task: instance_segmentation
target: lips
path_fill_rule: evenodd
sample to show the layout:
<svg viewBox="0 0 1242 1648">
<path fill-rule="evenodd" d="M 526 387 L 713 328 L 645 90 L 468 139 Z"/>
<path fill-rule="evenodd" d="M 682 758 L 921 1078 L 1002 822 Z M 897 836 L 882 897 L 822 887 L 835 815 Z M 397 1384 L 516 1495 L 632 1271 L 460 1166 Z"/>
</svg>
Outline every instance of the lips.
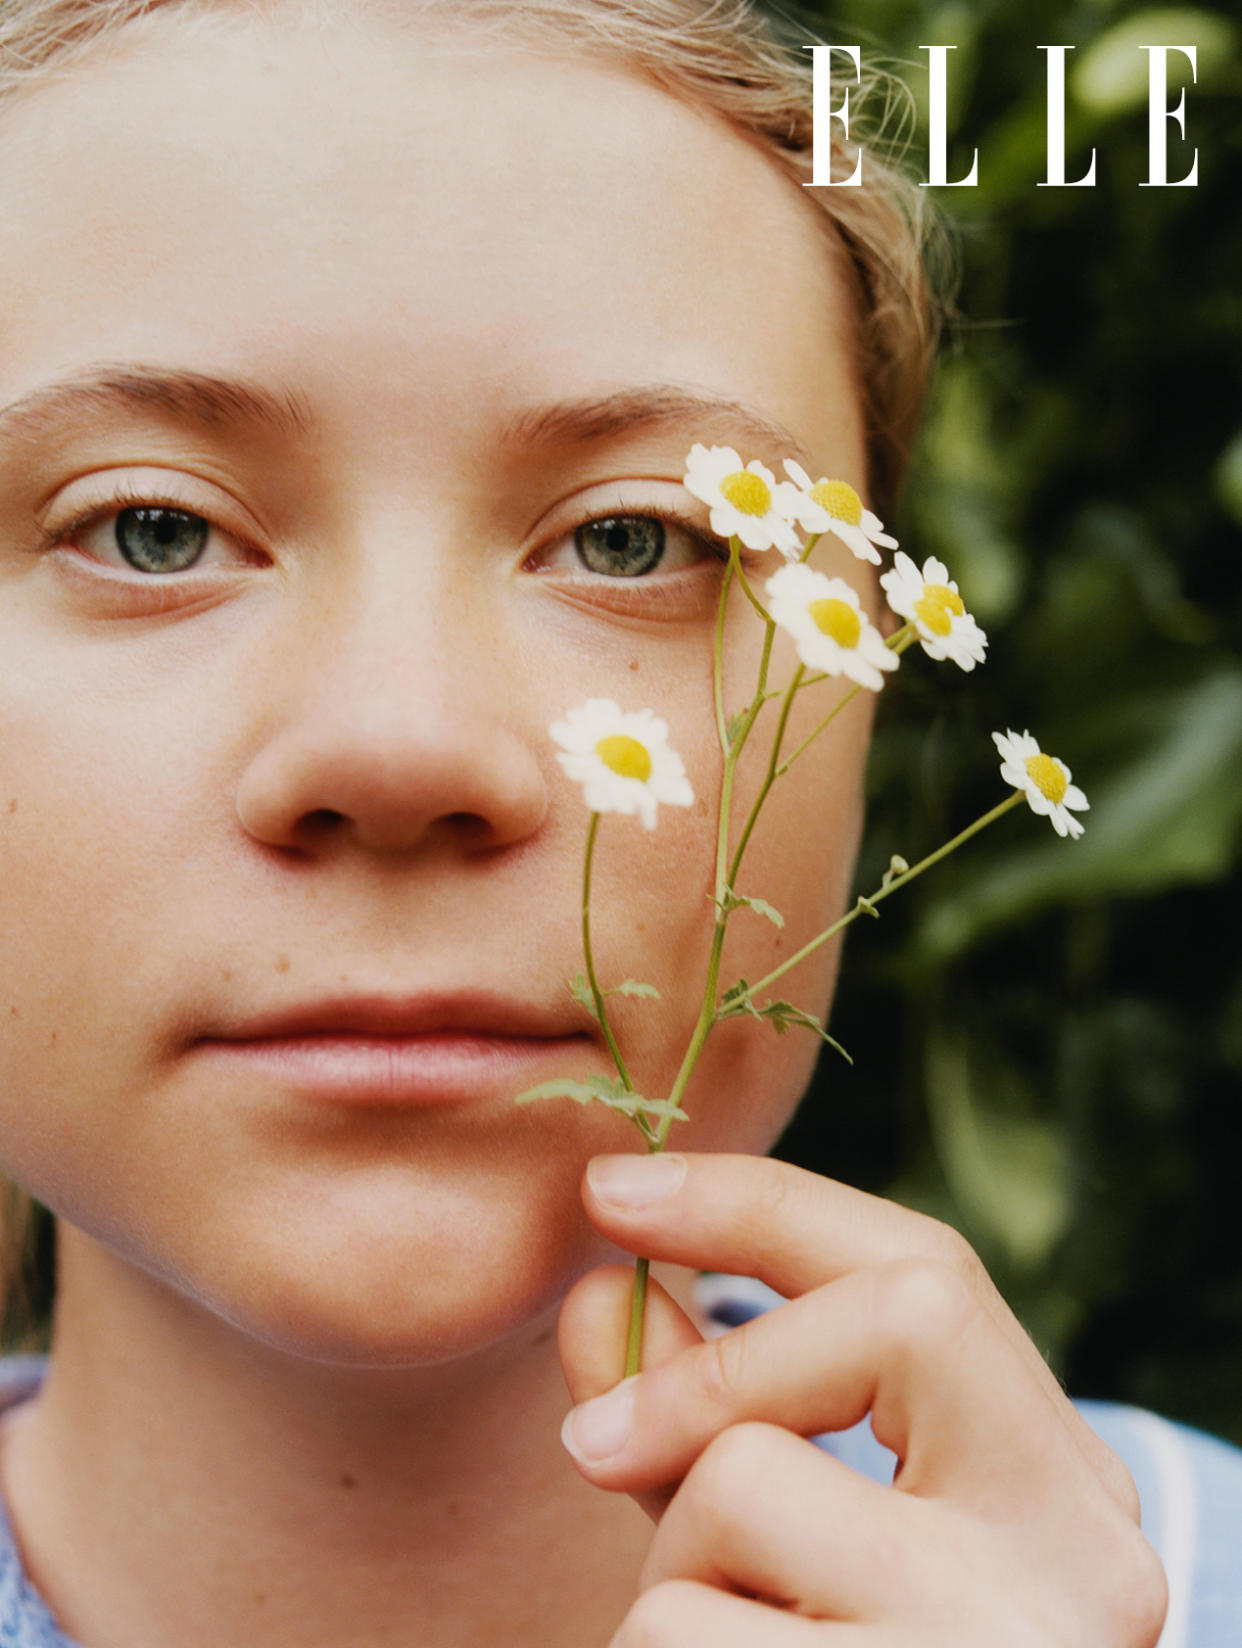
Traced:
<svg viewBox="0 0 1242 1648">
<path fill-rule="evenodd" d="M 273 1008 L 228 1023 L 197 1041 L 196 1052 L 236 1077 L 273 1085 L 284 1092 L 328 1103 L 389 1106 L 463 1103 L 490 1096 L 511 1095 L 536 1081 L 581 1068 L 583 1054 L 595 1041 L 566 1010 L 553 1010 L 502 995 L 478 994 L 334 998 Z"/>
</svg>

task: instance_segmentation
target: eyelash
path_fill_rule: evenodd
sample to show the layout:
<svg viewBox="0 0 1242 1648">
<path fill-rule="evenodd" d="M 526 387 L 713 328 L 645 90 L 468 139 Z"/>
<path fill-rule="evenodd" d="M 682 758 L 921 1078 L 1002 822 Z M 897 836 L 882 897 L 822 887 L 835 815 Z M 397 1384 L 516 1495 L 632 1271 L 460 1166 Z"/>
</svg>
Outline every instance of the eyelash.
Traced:
<svg viewBox="0 0 1242 1648">
<path fill-rule="evenodd" d="M 572 538 L 580 531 L 594 524 L 613 519 L 630 519 L 656 521 L 666 528 L 674 528 L 683 532 L 714 559 L 724 564 L 729 558 L 728 545 L 688 516 L 671 508 L 654 506 L 640 507 L 615 506 L 611 508 L 595 510 L 576 523 L 562 538 Z M 607 582 L 632 582 L 636 584 L 644 581 L 644 574 L 628 580 L 622 577 L 610 579 L 604 574 L 595 574 L 582 565 L 582 576 Z"/>
<path fill-rule="evenodd" d="M 120 484 L 102 501 L 76 511 L 68 519 L 50 527 L 36 521 L 37 536 L 36 553 L 44 553 L 63 546 L 78 547 L 74 540 L 130 508 L 164 508 L 196 516 L 252 554 L 262 554 L 242 533 L 194 507 L 194 502 L 170 487 L 165 489 Z M 596 508 L 556 537 L 551 547 L 574 539 L 575 534 L 594 523 L 612 519 L 656 520 L 665 528 L 682 532 L 705 553 L 704 558 L 723 566 L 729 558 L 728 546 L 685 512 L 666 506 L 628 506 L 619 503 L 609 508 Z M 658 562 L 651 572 L 628 577 L 594 572 L 580 561 L 569 576 L 575 581 L 599 585 L 634 602 L 653 599 L 660 584 Z M 112 572 L 147 585 L 183 583 L 197 570 L 196 565 L 179 572 L 148 573 L 102 564 Z M 760 562 L 764 558 L 742 550 L 743 564 Z M 536 572 L 552 572 L 558 569 L 535 567 Z"/>
<path fill-rule="evenodd" d="M 74 540 L 90 528 L 98 526 L 128 509 L 145 508 L 177 511 L 206 521 L 210 529 L 225 535 L 251 554 L 260 553 L 244 534 L 194 507 L 194 503 L 169 488 L 167 492 L 120 483 L 110 494 L 106 501 L 82 508 L 67 520 L 50 527 L 36 520 L 38 539 L 35 552 L 44 553 L 65 545 L 77 547 Z M 131 569 L 133 576 L 146 584 L 186 579 L 187 573 L 139 573 L 137 569 Z M 196 566 L 186 570 L 192 574 Z"/>
</svg>

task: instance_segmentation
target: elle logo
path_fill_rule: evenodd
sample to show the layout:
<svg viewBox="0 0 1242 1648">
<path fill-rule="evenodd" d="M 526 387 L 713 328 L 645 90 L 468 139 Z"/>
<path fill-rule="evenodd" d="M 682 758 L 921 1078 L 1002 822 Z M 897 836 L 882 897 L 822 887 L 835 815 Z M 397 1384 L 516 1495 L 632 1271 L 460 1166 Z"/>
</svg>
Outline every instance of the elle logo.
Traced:
<svg viewBox="0 0 1242 1648">
<path fill-rule="evenodd" d="M 1175 51 L 1189 59 L 1192 82 L 1197 77 L 1197 50 L 1195 46 L 1151 46 L 1140 47 L 1149 53 L 1148 102 L 1148 135 L 1149 174 L 1140 187 L 1197 186 L 1198 150 L 1185 177 L 1168 178 L 1168 127 L 1171 122 L 1185 138 L 1185 90 L 1174 108 L 1168 102 L 1168 55 Z M 1087 169 L 1080 178 L 1065 178 L 1065 56 L 1069 46 L 1038 46 L 1047 56 L 1047 175 L 1040 187 L 1094 187 L 1097 157 L 1093 148 Z M 967 175 L 952 180 L 947 175 L 947 54 L 954 46 L 921 46 L 929 55 L 929 138 L 928 179 L 919 186 L 972 187 L 978 184 L 979 161 L 977 148 Z M 833 106 L 832 53 L 842 53 L 853 63 L 855 82 L 861 78 L 860 47 L 819 45 L 808 48 L 813 54 L 814 88 L 813 116 L 817 136 L 829 129 L 829 121 L 840 121 L 840 136 L 849 141 L 849 88 L 844 87 L 841 101 Z M 831 144 L 816 142 L 811 186 L 859 186 L 862 180 L 863 155 L 860 150 L 854 172 L 848 177 L 831 176 Z"/>
</svg>

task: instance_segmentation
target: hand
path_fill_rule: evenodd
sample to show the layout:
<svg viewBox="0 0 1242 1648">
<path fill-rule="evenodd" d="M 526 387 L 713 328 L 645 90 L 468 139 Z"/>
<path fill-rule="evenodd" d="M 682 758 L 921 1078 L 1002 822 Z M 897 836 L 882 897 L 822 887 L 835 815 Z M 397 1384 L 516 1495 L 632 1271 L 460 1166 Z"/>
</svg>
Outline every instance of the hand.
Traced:
<svg viewBox="0 0 1242 1648">
<path fill-rule="evenodd" d="M 1081 1420 L 962 1238 L 938 1222 L 774 1160 L 741 1156 L 598 1157 L 588 1168 L 583 1199 L 593 1223 L 620 1248 L 676 1264 L 759 1277 L 791 1301 L 718 1339 L 705 1341 L 663 1290 L 651 1288 L 642 1373 L 614 1389 L 625 1336 L 631 1273 L 620 1266 L 594 1271 L 576 1286 L 561 1311 L 560 1349 L 575 1407 L 565 1432 L 583 1475 L 601 1487 L 633 1493 L 658 1521 L 639 1592 L 611 1648 L 914 1648 L 1153 1648 L 1167 1607 L 1163 1571 L 1138 1529 L 1138 1499 L 1126 1469 Z M 803 1438 L 859 1422 L 870 1411 L 875 1436 L 899 1457 L 893 1489 L 868 1481 Z"/>
</svg>

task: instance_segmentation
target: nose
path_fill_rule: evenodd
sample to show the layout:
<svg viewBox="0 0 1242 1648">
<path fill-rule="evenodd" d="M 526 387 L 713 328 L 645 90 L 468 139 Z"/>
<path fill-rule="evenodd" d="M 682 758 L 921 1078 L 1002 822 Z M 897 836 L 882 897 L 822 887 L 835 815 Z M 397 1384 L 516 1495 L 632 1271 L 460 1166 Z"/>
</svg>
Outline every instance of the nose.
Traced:
<svg viewBox="0 0 1242 1648">
<path fill-rule="evenodd" d="M 531 741 L 517 725 L 522 699 L 494 648 L 481 657 L 469 645 L 469 628 L 423 618 L 417 621 L 390 600 L 337 625 L 316 625 L 313 639 L 302 636 L 292 668 L 275 647 L 266 665 L 274 684 L 260 738 L 241 775 L 235 805 L 242 826 L 252 838 L 273 847 L 323 853 L 349 845 L 375 853 L 399 856 L 441 841 L 470 854 L 511 845 L 535 833 L 546 814 L 548 798 L 543 771 Z"/>
</svg>

